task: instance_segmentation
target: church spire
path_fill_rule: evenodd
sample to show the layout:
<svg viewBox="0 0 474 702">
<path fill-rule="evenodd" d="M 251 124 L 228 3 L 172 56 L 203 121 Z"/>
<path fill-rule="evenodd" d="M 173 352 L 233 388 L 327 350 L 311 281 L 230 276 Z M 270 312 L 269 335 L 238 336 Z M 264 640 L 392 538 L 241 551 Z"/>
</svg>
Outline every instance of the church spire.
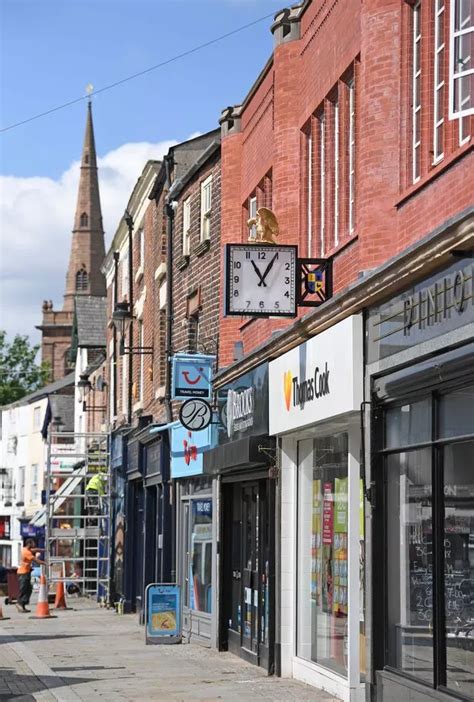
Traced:
<svg viewBox="0 0 474 702">
<path fill-rule="evenodd" d="M 100 201 L 96 153 L 93 124 L 91 100 L 89 100 L 87 110 L 86 127 L 81 160 L 79 185 L 69 264 L 66 280 L 66 287 L 63 310 L 72 311 L 74 307 L 74 296 L 79 295 L 106 296 L 105 279 L 100 269 L 105 256 L 104 235 Z"/>
</svg>

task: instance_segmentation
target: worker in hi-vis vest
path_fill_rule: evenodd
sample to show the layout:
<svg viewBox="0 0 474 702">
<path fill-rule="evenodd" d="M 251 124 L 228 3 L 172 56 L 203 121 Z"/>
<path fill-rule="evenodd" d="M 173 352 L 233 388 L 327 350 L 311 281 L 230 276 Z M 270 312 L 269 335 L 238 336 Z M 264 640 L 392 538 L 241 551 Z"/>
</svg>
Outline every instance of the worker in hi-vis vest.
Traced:
<svg viewBox="0 0 474 702">
<path fill-rule="evenodd" d="M 100 509 L 101 498 L 105 495 L 106 489 L 106 473 L 98 471 L 90 478 L 86 486 L 86 503 L 88 512 L 92 514 L 99 514 L 101 510 Z"/>
</svg>

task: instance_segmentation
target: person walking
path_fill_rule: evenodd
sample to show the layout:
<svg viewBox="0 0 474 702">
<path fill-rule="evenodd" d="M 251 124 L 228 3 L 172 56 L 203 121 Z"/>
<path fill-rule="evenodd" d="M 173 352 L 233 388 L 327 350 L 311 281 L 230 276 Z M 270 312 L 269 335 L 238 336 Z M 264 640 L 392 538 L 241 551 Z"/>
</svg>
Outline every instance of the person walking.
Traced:
<svg viewBox="0 0 474 702">
<path fill-rule="evenodd" d="M 19 594 L 18 601 L 16 606 L 19 612 L 26 613 L 30 611 L 25 607 L 29 603 L 32 592 L 31 573 L 34 562 L 42 565 L 46 565 L 45 561 L 39 559 L 33 551 L 37 551 L 35 539 L 28 538 L 21 552 L 21 562 L 17 570 L 17 574 L 19 582 Z"/>
</svg>

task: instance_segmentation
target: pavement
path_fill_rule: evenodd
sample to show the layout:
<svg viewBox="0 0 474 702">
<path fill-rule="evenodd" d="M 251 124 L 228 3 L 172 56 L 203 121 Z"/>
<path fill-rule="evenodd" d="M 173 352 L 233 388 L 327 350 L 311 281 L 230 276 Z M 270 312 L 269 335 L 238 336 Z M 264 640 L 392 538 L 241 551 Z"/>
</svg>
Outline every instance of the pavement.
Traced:
<svg viewBox="0 0 474 702">
<path fill-rule="evenodd" d="M 139 701 L 175 702 L 229 700 L 271 700 L 277 702 L 301 701 L 336 702 L 336 698 L 297 681 L 268 676 L 260 669 L 229 653 L 221 653 L 197 644 L 184 644 L 169 646 L 145 645 L 143 627 L 138 625 L 136 615 L 118 615 L 114 611 L 101 608 L 91 600 L 70 598 L 69 604 L 74 610 L 54 612 L 58 618 L 34 620 L 18 612 L 13 605 L 3 606 L 3 615 L 11 618 L 0 622 L 0 700 L 55 702 Z"/>
</svg>

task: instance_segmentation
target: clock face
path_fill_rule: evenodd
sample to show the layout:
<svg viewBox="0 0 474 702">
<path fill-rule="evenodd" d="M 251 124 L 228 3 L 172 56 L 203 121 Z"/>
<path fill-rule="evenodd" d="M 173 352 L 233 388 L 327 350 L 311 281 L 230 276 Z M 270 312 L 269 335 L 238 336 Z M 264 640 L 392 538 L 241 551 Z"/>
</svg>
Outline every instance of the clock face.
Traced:
<svg viewBox="0 0 474 702">
<path fill-rule="evenodd" d="M 296 284 L 295 277 L 297 253 L 297 246 L 228 244 L 226 248 L 226 314 L 246 316 L 296 316 Z"/>
</svg>

